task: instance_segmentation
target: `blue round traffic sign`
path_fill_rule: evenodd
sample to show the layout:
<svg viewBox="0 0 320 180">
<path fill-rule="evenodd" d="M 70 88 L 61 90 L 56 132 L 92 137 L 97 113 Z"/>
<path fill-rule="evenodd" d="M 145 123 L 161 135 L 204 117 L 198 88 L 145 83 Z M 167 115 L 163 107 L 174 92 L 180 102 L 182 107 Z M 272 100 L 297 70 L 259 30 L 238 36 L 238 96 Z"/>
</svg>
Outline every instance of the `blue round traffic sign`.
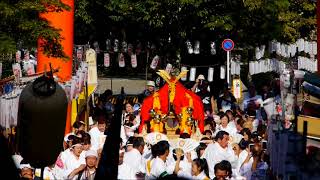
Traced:
<svg viewBox="0 0 320 180">
<path fill-rule="evenodd" d="M 222 43 L 222 47 L 225 51 L 229 51 L 233 50 L 234 46 L 234 42 L 230 39 L 225 39 Z"/>
</svg>

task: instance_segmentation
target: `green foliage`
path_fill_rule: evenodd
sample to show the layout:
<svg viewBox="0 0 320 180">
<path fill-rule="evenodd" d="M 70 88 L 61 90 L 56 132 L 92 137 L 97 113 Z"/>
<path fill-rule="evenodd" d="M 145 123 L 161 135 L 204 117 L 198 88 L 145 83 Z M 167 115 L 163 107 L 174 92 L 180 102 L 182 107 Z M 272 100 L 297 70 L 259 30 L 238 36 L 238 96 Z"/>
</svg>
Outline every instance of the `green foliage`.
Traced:
<svg viewBox="0 0 320 180">
<path fill-rule="evenodd" d="M 301 37 L 306 37 L 316 26 L 316 7 L 315 3 L 309 0 L 244 0 L 240 1 L 228 0 L 160 0 L 112 0 L 108 1 L 98 0 L 94 2 L 89 0 L 76 0 L 79 8 L 76 12 L 76 17 L 91 26 L 97 27 L 97 23 L 101 27 L 103 22 L 99 20 L 95 23 L 97 16 L 91 12 L 96 12 L 97 8 L 88 4 L 103 5 L 104 9 L 103 17 L 108 19 L 103 21 L 108 23 L 107 27 L 111 25 L 124 28 L 130 24 L 135 24 L 138 26 L 142 26 L 151 33 L 161 32 L 165 37 L 169 34 L 177 39 L 187 37 L 195 33 L 202 32 L 206 32 L 207 36 L 213 37 L 218 40 L 227 37 L 235 39 L 237 46 L 245 48 L 259 44 L 265 43 L 273 39 L 276 39 L 282 42 L 292 42 Z"/>
<path fill-rule="evenodd" d="M 37 46 L 37 39 L 40 37 L 44 39 L 42 46 L 46 55 L 51 56 L 58 57 L 67 58 L 60 43 L 61 42 L 61 38 L 59 34 L 59 30 L 54 28 L 49 25 L 47 21 L 39 17 L 39 13 L 44 12 L 59 12 L 63 10 L 69 10 L 70 8 L 59 0 L 5 0 L 0 2 L 0 54 L 4 54 L 13 53 L 19 48 L 29 48 Z"/>
</svg>

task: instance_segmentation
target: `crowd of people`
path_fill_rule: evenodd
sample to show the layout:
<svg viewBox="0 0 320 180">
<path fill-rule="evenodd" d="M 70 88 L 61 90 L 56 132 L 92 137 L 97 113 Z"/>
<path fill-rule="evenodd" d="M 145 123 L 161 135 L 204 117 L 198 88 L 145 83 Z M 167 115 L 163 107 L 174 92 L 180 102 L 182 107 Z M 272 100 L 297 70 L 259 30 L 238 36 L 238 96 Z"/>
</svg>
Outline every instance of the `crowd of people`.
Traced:
<svg viewBox="0 0 320 180">
<path fill-rule="evenodd" d="M 173 178 L 198 179 L 268 179 L 269 163 L 267 144 L 267 126 L 268 122 L 263 107 L 263 101 L 268 97 L 275 96 L 271 90 L 265 88 L 262 95 L 257 95 L 254 85 L 249 86 L 248 93 L 244 98 L 243 103 L 239 105 L 227 85 L 222 89 L 219 97 L 211 96 L 208 82 L 200 75 L 191 90 L 199 95 L 204 105 L 205 112 L 204 131 L 201 138 L 196 147 L 192 149 L 174 148 L 166 135 L 156 136 L 151 142 L 138 132 L 141 120 L 140 115 L 141 104 L 131 104 L 127 102 L 123 108 L 120 136 L 122 140 L 119 151 L 118 179 L 150 179 Z M 85 122 L 77 120 L 73 125 L 73 132 L 65 136 L 63 144 L 64 149 L 60 154 L 55 164 L 45 168 L 43 174 L 44 179 L 94 179 L 104 143 L 109 131 L 108 126 L 112 123 L 114 107 L 111 101 L 113 91 L 107 90 L 94 104 L 89 121 L 89 128 L 86 132 Z M 40 176 L 40 169 L 35 169 L 19 155 L 13 155 L 14 160 L 21 171 L 21 177 L 28 179 L 35 179 Z M 140 95 L 144 98 L 152 94 L 155 90 L 155 83 L 151 81 L 147 83 L 147 89 Z M 187 141 L 191 139 L 190 134 L 183 133 L 178 137 Z M 147 135 L 153 133 L 147 130 Z"/>
</svg>

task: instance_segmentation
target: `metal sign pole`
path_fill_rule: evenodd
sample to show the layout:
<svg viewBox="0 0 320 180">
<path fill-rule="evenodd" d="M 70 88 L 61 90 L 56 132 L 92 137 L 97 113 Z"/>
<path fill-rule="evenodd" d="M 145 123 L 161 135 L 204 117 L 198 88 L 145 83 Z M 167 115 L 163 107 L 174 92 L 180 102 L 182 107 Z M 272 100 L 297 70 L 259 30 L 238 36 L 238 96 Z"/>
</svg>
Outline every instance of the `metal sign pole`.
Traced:
<svg viewBox="0 0 320 180">
<path fill-rule="evenodd" d="M 230 51 L 227 51 L 227 81 L 229 87 L 230 84 Z"/>
</svg>

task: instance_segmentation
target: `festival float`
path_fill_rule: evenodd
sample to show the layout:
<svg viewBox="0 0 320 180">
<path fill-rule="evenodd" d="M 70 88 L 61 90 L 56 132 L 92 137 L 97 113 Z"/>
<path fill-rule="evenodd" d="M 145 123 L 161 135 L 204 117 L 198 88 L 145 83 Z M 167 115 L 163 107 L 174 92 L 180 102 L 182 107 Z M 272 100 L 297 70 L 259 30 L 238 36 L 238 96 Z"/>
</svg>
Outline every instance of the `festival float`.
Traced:
<svg viewBox="0 0 320 180">
<path fill-rule="evenodd" d="M 186 133 L 190 135 L 194 138 L 200 138 L 201 134 L 204 130 L 204 108 L 201 100 L 196 94 L 189 90 L 184 87 L 179 81 L 182 77 L 186 76 L 188 71 L 186 70 L 179 73 L 169 73 L 164 70 L 160 70 L 156 73 L 160 76 L 166 81 L 165 85 L 162 87 L 152 95 L 146 98 L 143 102 L 141 110 L 141 123 L 139 129 L 139 133 L 144 134 L 148 132 L 157 132 L 167 134 L 168 138 L 170 139 L 179 137 L 179 134 Z"/>
</svg>

